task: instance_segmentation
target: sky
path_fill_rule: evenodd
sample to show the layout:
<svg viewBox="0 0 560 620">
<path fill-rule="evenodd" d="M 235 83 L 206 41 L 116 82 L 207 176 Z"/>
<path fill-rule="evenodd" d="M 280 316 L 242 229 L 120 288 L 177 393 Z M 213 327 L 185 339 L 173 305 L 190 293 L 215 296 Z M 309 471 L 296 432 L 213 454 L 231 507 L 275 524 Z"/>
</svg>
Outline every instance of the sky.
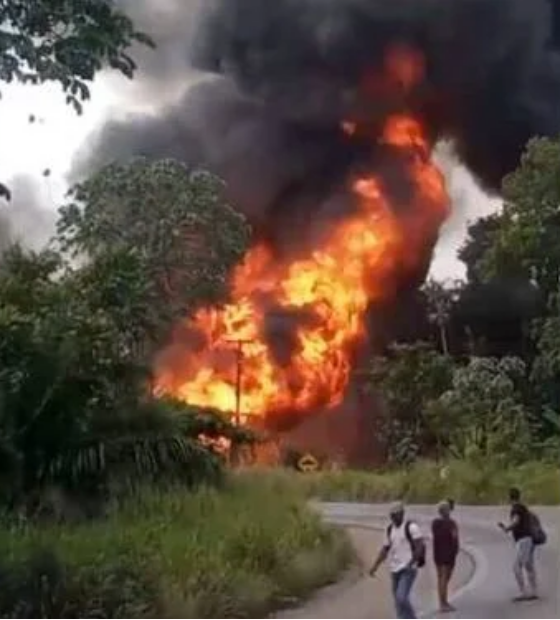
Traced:
<svg viewBox="0 0 560 620">
<path fill-rule="evenodd" d="M 85 103 L 81 116 L 65 103 L 65 97 L 60 86 L 52 84 L 38 86 L 10 85 L 2 84 L 0 90 L 0 134 L 3 138 L 0 153 L 0 182 L 9 186 L 13 199 L 8 203 L 0 198 L 0 226 L 8 228 L 11 237 L 35 249 L 40 248 L 49 239 L 54 227 L 57 209 L 63 202 L 68 187 L 67 178 L 77 152 L 87 144 L 89 138 L 109 119 L 149 109 L 150 105 L 143 105 L 143 98 L 138 96 L 140 87 L 119 74 L 108 73 L 101 75 L 91 86 L 92 99 Z"/>
<path fill-rule="evenodd" d="M 142 97 L 142 77 L 141 68 L 137 79 L 132 82 L 119 75 L 108 73 L 101 75 L 91 87 L 92 98 L 84 107 L 84 114 L 79 116 L 67 105 L 60 87 L 56 85 L 39 86 L 2 85 L 0 104 L 0 133 L 3 147 L 0 151 L 0 182 L 8 183 L 13 193 L 13 201 L 7 204 L 0 200 L 0 227 L 7 229 L 10 237 L 15 238 L 36 249 L 46 242 L 53 230 L 56 210 L 62 203 L 68 186 L 66 180 L 76 153 L 86 145 L 89 138 L 107 119 L 118 118 L 159 104 L 152 97 Z M 441 148 L 437 157 L 446 176 L 452 201 L 452 214 L 444 228 L 436 251 L 431 274 L 440 280 L 461 278 L 464 274 L 463 267 L 456 257 L 457 250 L 463 242 L 468 222 L 500 208 L 500 200 L 489 197 L 479 188 L 467 170 L 456 162 L 448 148 Z M 162 99 L 169 100 L 170 94 Z M 35 120 L 30 122 L 32 114 Z"/>
</svg>

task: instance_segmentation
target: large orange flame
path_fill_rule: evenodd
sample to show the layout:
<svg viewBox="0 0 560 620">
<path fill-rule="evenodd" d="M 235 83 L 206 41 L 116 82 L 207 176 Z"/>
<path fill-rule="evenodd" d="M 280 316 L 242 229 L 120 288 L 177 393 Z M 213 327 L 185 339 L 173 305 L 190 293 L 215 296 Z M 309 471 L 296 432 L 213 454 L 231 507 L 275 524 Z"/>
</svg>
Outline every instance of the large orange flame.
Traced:
<svg viewBox="0 0 560 620">
<path fill-rule="evenodd" d="M 343 399 L 349 379 L 353 352 L 365 337 L 365 316 L 369 304 L 390 294 L 390 287 L 399 269 L 416 264 L 426 248 L 426 240 L 433 238 L 446 215 L 448 202 L 443 177 L 431 160 L 431 146 L 419 122 L 408 115 L 396 115 L 387 120 L 381 140 L 402 153 L 407 178 L 411 179 L 413 200 L 403 214 L 396 215 L 382 181 L 374 175 L 362 175 L 349 181 L 358 206 L 357 213 L 335 226 L 306 258 L 280 264 L 264 244 L 254 246 L 232 276 L 232 302 L 220 309 L 208 308 L 200 310 L 189 325 L 204 336 L 203 343 L 197 350 L 185 351 L 184 355 L 163 356 L 157 370 L 157 389 L 194 404 L 232 412 L 236 410 L 237 396 L 241 394 L 241 410 L 244 415 L 260 415 L 281 410 L 304 411 L 337 405 Z M 274 306 L 290 312 L 309 314 L 310 318 L 297 324 L 288 359 L 277 360 L 266 337 L 266 311 L 272 299 Z M 414 58 L 408 64 L 401 50 L 389 65 L 408 89 L 418 77 L 419 65 Z M 243 348 L 243 372 L 238 386 L 237 345 Z M 355 125 L 345 122 L 343 130 L 353 133 Z"/>
</svg>

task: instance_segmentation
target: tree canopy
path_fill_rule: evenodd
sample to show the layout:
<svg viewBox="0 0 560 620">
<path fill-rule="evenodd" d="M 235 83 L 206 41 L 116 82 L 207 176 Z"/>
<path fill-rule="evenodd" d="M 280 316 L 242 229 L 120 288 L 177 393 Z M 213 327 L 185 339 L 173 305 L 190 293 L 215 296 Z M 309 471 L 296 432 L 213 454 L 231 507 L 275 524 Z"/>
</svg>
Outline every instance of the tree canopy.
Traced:
<svg viewBox="0 0 560 620">
<path fill-rule="evenodd" d="M 504 207 L 497 231 L 483 259 L 483 265 L 487 279 L 508 274 L 522 275 L 528 280 L 532 280 L 543 293 L 547 300 L 552 298 L 558 291 L 560 279 L 560 247 L 558 243 L 560 232 L 560 139 L 538 138 L 530 142 L 518 169 L 506 178 L 503 185 Z"/>
<path fill-rule="evenodd" d="M 112 164 L 102 169 L 88 180 L 74 187 L 70 194 L 70 201 L 61 208 L 57 240 L 65 252 L 97 262 L 113 252 L 134 256 L 145 279 L 145 287 L 142 299 L 144 317 L 153 321 L 152 338 L 157 341 L 161 339 L 162 333 L 177 317 L 186 316 L 200 305 L 223 301 L 227 293 L 228 274 L 244 255 L 249 243 L 250 229 L 245 220 L 223 199 L 223 183 L 210 173 L 190 168 L 173 160 L 152 161 L 145 159 L 137 159 L 127 163 Z M 129 316 L 135 309 L 122 306 L 123 317 Z M 118 295 L 119 287 L 115 286 L 112 293 Z M 130 298 L 123 294 L 123 302 Z"/>
<path fill-rule="evenodd" d="M 387 356 L 374 358 L 366 376 L 372 388 L 380 391 L 385 402 L 386 411 L 379 421 L 379 432 L 388 451 L 388 459 L 394 463 L 408 463 L 419 456 L 424 456 L 436 447 L 437 439 L 434 428 L 426 415 L 431 401 L 437 398 L 451 386 L 453 367 L 452 359 L 439 353 L 425 343 L 416 343 L 409 345 L 393 345 Z"/>
<path fill-rule="evenodd" d="M 149 36 L 136 30 L 132 21 L 117 6 L 114 0 L 4 0 L 0 5 L 0 80 L 8 83 L 15 80 L 35 85 L 46 82 L 56 82 L 61 85 L 69 103 L 80 111 L 82 102 L 91 96 L 87 85 L 102 68 L 111 67 L 132 78 L 137 66 L 128 51 L 135 42 L 151 46 L 155 45 Z"/>
<path fill-rule="evenodd" d="M 499 230 L 504 216 L 500 213 L 496 213 L 476 220 L 469 225 L 467 233 L 467 238 L 459 250 L 458 257 L 464 264 L 466 268 L 467 280 L 472 283 L 479 283 L 485 279 L 481 262 L 492 245 L 495 236 Z"/>
<path fill-rule="evenodd" d="M 530 420 L 529 413 L 523 404 L 522 387 L 526 378 L 526 366 L 521 359 L 505 357 L 501 359 L 489 358 L 472 358 L 466 366 L 456 366 L 453 375 L 453 382 L 451 388 L 429 403 L 430 415 L 439 422 L 437 426 L 441 432 L 445 427 L 447 447 L 454 456 L 464 459 L 491 458 L 504 458 L 510 461 L 527 458 L 531 445 Z"/>
</svg>

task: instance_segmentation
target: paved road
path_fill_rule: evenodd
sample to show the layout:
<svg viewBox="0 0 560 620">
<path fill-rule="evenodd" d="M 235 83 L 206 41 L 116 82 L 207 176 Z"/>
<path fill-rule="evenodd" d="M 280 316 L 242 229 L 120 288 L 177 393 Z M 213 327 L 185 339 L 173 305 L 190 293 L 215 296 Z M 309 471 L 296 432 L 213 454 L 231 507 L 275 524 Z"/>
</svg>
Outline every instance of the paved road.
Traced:
<svg viewBox="0 0 560 620">
<path fill-rule="evenodd" d="M 464 548 L 474 559 L 476 568 L 473 577 L 467 585 L 456 593 L 454 602 L 459 611 L 455 614 L 445 616 L 451 618 L 558 618 L 560 610 L 560 551 L 558 535 L 560 523 L 560 510 L 555 508 L 536 508 L 551 538 L 547 546 L 539 550 L 538 559 L 540 573 L 542 600 L 535 603 L 513 603 L 512 599 L 516 592 L 512 571 L 513 545 L 495 525 L 507 514 L 506 508 L 490 507 L 459 507 L 455 515 L 460 524 Z M 379 526 L 385 523 L 387 506 L 336 503 L 319 505 L 327 520 L 336 524 Z M 409 507 L 409 514 L 417 519 L 423 528 L 427 528 L 433 516 L 433 507 Z M 421 604 L 425 617 L 437 618 L 433 594 L 423 593 Z"/>
</svg>

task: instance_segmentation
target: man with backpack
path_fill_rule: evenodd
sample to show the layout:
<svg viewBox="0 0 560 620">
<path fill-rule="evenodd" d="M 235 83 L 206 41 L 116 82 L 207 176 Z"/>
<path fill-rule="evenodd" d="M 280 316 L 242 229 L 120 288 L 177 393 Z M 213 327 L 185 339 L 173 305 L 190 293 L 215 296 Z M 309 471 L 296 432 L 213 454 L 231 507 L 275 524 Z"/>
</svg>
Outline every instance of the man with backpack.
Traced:
<svg viewBox="0 0 560 620">
<path fill-rule="evenodd" d="M 388 559 L 392 580 L 392 586 L 397 618 L 417 618 L 416 614 L 410 599 L 411 594 L 419 569 L 425 565 L 426 557 L 426 549 L 421 530 L 416 523 L 405 519 L 405 508 L 403 503 L 399 502 L 391 507 L 389 516 L 391 521 L 386 533 L 386 541 L 370 571 L 370 576 L 374 577 L 382 564 Z"/>
<path fill-rule="evenodd" d="M 510 523 L 506 525 L 500 522 L 499 526 L 503 531 L 512 535 L 516 548 L 514 567 L 514 574 L 521 594 L 516 597 L 514 601 L 530 601 L 538 598 L 537 579 L 535 564 L 535 553 L 536 547 L 546 542 L 546 535 L 537 516 L 522 502 L 520 489 L 512 488 L 509 493 L 509 498 L 511 506 Z M 529 587 L 527 590 L 525 576 L 528 578 Z"/>
</svg>

